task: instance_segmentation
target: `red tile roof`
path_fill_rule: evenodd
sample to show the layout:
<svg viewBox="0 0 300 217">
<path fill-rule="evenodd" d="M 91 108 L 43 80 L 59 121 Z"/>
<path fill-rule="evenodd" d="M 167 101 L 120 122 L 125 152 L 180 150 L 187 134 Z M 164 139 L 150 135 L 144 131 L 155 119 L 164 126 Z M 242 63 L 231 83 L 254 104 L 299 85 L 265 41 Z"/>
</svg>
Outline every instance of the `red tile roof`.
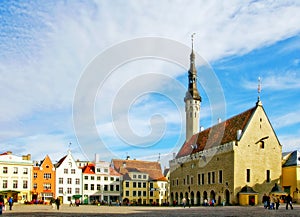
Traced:
<svg viewBox="0 0 300 217">
<path fill-rule="evenodd" d="M 82 168 L 82 173 L 87 174 L 95 174 L 95 168 L 94 164 L 89 164 L 85 166 Z"/>
<path fill-rule="evenodd" d="M 252 108 L 225 121 L 211 127 L 207 129 L 192 136 L 190 140 L 184 143 L 177 155 L 176 158 L 178 158 L 202 151 L 205 149 L 207 149 L 228 143 L 235 140 L 237 135 L 237 131 L 240 130 L 244 131 L 249 121 L 257 107 L 257 106 Z"/>
<path fill-rule="evenodd" d="M 113 159 L 112 162 L 116 171 L 126 177 L 128 177 L 124 175 L 128 175 L 129 172 L 136 172 L 145 173 L 149 175 L 149 179 L 152 180 L 158 180 L 165 176 L 163 176 L 160 163 L 158 162 L 145 161 L 135 160 L 127 160 L 117 159 Z"/>
</svg>

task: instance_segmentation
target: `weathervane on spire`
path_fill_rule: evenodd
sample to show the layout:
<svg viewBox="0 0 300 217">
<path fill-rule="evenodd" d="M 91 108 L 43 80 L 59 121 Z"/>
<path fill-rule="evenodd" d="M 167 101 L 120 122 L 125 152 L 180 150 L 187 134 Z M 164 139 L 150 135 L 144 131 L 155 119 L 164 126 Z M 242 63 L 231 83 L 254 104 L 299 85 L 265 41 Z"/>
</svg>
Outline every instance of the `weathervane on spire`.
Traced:
<svg viewBox="0 0 300 217">
<path fill-rule="evenodd" d="M 260 101 L 261 85 L 261 79 L 262 78 L 258 77 L 258 90 L 257 88 L 258 94 L 258 101 Z"/>
<path fill-rule="evenodd" d="M 196 33 L 192 33 L 191 38 L 192 44 L 192 48 L 193 50 L 194 38 L 194 37 Z"/>
</svg>

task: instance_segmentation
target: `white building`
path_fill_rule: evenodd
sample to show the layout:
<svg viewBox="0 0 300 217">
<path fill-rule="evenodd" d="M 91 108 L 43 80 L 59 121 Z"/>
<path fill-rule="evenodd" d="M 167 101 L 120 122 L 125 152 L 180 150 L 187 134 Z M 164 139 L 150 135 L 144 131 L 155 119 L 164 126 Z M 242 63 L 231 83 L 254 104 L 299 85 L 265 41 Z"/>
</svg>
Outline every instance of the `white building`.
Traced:
<svg viewBox="0 0 300 217">
<path fill-rule="evenodd" d="M 10 151 L 0 154 L 0 195 L 4 195 L 4 198 L 13 197 L 14 202 L 18 202 L 22 203 L 28 200 L 31 200 L 31 194 L 32 176 L 33 160 L 32 162 L 30 154 L 21 157 L 14 155 Z"/>
<path fill-rule="evenodd" d="M 95 162 L 87 165 L 82 169 L 83 181 L 83 202 L 86 204 L 103 202 L 104 203 L 116 203 L 121 200 L 121 178 L 122 176 L 118 173 L 111 167 L 109 162 L 99 161 L 98 155 L 95 156 Z"/>
<path fill-rule="evenodd" d="M 67 155 L 60 159 L 56 165 L 55 164 L 56 170 L 56 195 L 60 198 L 61 202 L 65 204 L 70 203 L 70 201 L 75 199 L 76 198 L 81 198 L 82 196 L 82 169 L 78 168 L 70 150 L 69 150 Z"/>
</svg>

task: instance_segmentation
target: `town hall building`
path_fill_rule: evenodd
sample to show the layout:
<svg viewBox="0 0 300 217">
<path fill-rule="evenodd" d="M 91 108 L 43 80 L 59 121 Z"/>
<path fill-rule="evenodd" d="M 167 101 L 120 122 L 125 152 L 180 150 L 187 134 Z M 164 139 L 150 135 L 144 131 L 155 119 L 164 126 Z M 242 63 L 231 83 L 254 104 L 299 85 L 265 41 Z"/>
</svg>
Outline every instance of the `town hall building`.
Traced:
<svg viewBox="0 0 300 217">
<path fill-rule="evenodd" d="M 202 205 L 206 202 L 215 201 L 216 205 L 223 203 L 227 204 L 254 205 L 260 203 L 263 195 L 270 193 L 275 184 L 280 184 L 282 147 L 276 135 L 268 117 L 259 98 L 253 107 L 237 115 L 215 125 L 205 130 L 199 131 L 200 109 L 201 97 L 197 88 L 197 73 L 195 63 L 195 55 L 192 47 L 190 58 L 190 68 L 188 72 L 188 89 L 184 99 L 186 110 L 186 140 L 177 154 L 175 158 L 170 161 L 170 201 L 180 204 L 184 198 L 193 205 Z"/>
</svg>

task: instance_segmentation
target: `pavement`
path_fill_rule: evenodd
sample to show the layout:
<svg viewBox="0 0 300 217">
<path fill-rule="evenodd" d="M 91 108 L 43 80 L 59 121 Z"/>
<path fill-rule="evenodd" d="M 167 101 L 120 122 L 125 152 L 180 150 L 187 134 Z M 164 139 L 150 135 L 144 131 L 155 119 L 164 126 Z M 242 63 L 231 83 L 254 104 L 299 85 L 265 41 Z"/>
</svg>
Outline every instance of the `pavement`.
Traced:
<svg viewBox="0 0 300 217">
<path fill-rule="evenodd" d="M 107 216 L 113 217 L 118 216 L 125 217 L 130 216 L 132 217 L 139 216 L 159 217 L 176 216 L 225 216 L 230 217 L 239 216 L 253 216 L 257 217 L 262 216 L 278 216 L 282 217 L 287 216 L 300 216 L 300 205 L 295 204 L 293 210 L 289 209 L 287 211 L 282 203 L 278 210 L 267 210 L 262 207 L 264 206 L 232 206 L 200 207 L 182 208 L 184 207 L 164 207 L 130 206 L 104 206 L 82 205 L 78 207 L 70 207 L 67 205 L 62 205 L 59 210 L 53 208 L 49 205 L 25 205 L 17 204 L 13 206 L 13 210 L 7 210 L 3 212 L 3 216 L 26 217 L 41 217 L 39 216 L 47 217 L 70 216 L 74 217 Z"/>
</svg>

